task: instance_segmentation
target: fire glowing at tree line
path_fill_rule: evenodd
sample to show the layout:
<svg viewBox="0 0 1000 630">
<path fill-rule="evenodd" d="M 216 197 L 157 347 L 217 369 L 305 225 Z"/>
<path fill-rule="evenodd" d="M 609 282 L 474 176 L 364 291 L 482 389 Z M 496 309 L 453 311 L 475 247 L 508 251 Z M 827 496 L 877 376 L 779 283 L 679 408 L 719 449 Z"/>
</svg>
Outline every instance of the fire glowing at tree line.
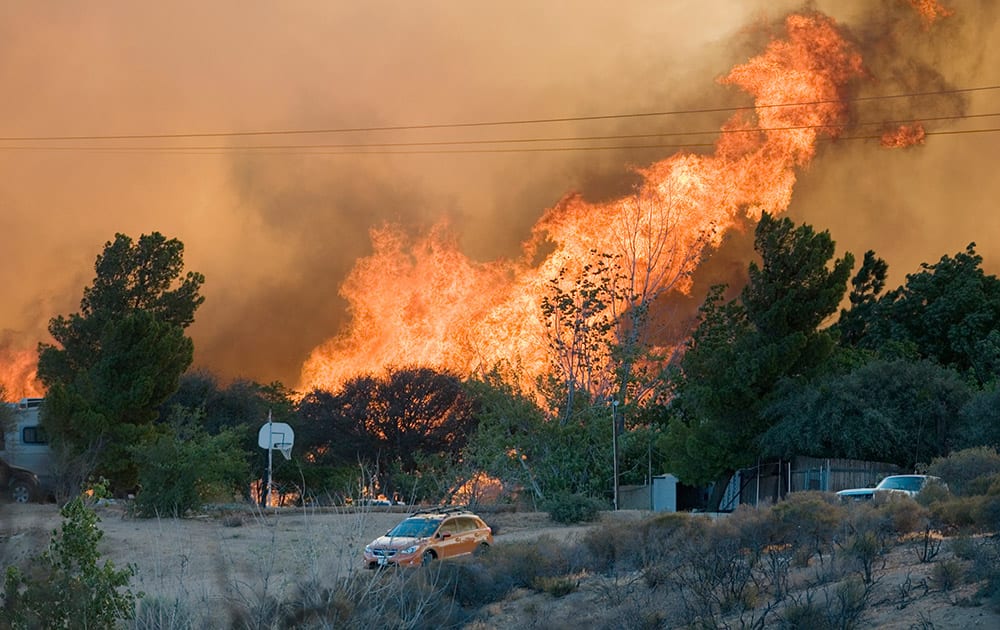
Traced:
<svg viewBox="0 0 1000 630">
<path fill-rule="evenodd" d="M 640 170 L 641 182 L 633 194 L 604 203 L 592 203 L 572 193 L 542 215 L 524 246 L 522 259 L 479 263 L 463 255 L 445 226 L 439 226 L 423 237 L 411 240 L 398 229 L 387 225 L 372 231 L 373 254 L 359 261 L 341 289 L 353 318 L 348 330 L 315 349 L 302 368 L 301 389 L 333 389 L 354 376 L 399 366 L 422 365 L 468 375 L 501 364 L 518 365 L 529 383 L 552 369 L 547 352 L 547 328 L 540 306 L 552 278 L 575 278 L 597 253 L 613 255 L 626 269 L 636 270 L 625 301 L 640 295 L 654 300 L 670 291 L 689 291 L 691 272 L 729 229 L 764 212 L 778 214 L 788 208 L 797 173 L 815 158 L 818 139 L 839 137 L 847 123 L 846 87 L 867 75 L 859 52 L 840 32 L 833 20 L 819 14 L 787 16 L 782 37 L 773 39 L 762 54 L 734 68 L 719 82 L 740 88 L 755 99 L 752 111 L 736 113 L 724 126 L 711 154 L 680 152 Z M 892 147 L 922 141 L 922 134 L 909 129 L 893 135 Z M 614 313 L 626 313 L 629 303 L 615 305 Z"/>
<path fill-rule="evenodd" d="M 689 292 L 693 270 L 730 229 L 765 212 L 779 214 L 788 208 L 798 171 L 810 165 L 821 139 L 840 137 L 848 123 L 847 88 L 868 76 L 859 52 L 830 17 L 815 13 L 787 16 L 781 36 L 773 38 L 763 53 L 735 67 L 719 81 L 751 95 L 754 105 L 733 115 L 724 125 L 712 153 L 680 152 L 637 170 L 641 181 L 630 195 L 598 204 L 571 193 L 543 214 L 524 243 L 520 259 L 476 262 L 461 252 L 457 238 L 444 223 L 422 236 L 412 237 L 390 224 L 371 230 L 373 254 L 359 260 L 339 290 L 348 303 L 351 322 L 344 331 L 315 348 L 303 365 L 298 389 L 303 392 L 318 388 L 335 391 L 350 378 L 397 367 L 422 366 L 468 375 L 500 365 L 516 366 L 526 384 L 553 370 L 549 347 L 551 329 L 540 306 L 554 281 L 570 283 L 600 256 L 611 256 L 626 273 L 627 285 L 610 311 L 620 318 L 641 299 L 655 311 L 659 299 L 670 292 Z M 36 354 L 9 350 L 0 366 L 0 381 L 10 398 L 43 395 L 35 374 Z M 917 123 L 884 132 L 881 142 L 889 148 L 923 143 L 924 128 Z M 949 13 L 933 0 L 908 0 L 928 26 Z M 666 339 L 646 339 L 649 346 L 667 345 Z M 611 375 L 599 385 L 607 393 Z"/>
</svg>

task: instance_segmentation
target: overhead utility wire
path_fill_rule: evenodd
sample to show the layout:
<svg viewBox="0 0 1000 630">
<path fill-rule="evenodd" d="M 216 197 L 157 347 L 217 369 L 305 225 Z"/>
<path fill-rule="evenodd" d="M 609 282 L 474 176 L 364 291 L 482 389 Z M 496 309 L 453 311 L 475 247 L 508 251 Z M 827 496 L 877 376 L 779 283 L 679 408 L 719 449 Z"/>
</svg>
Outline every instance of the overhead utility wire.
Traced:
<svg viewBox="0 0 1000 630">
<path fill-rule="evenodd" d="M 0 136 L 0 141 L 58 141 L 103 140 L 166 139 L 220 137 L 236 137 L 390 131 L 419 130 L 558 123 L 651 117 L 677 115 L 730 112 L 769 108 L 779 108 L 849 102 L 858 102 L 980 92 L 1000 89 L 1000 84 L 977 87 L 871 96 L 846 99 L 830 99 L 802 102 L 792 102 L 730 107 L 707 108 L 569 117 L 464 122 L 460 123 L 437 123 L 408 125 L 303 129 L 211 132 L 193 133 L 166 133 L 103 135 L 19 136 Z"/>
<path fill-rule="evenodd" d="M 117 153 L 131 153 L 142 152 L 169 155 L 222 155 L 242 152 L 255 155 L 292 155 L 315 156 L 350 155 L 413 155 L 533 153 L 612 150 L 679 149 L 709 148 L 715 146 L 715 142 L 692 143 L 588 146 L 460 149 L 370 150 L 304 151 L 278 147 L 265 147 L 277 150 L 267 151 L 242 147 L 233 147 L 198 150 L 180 147 L 176 149 L 132 147 L 128 148 L 116 147 L 21 147 L 26 150 L 46 150 L 87 151 Z M 1000 132 L 1000 127 L 977 129 L 941 131 L 925 131 L 924 136 L 973 134 Z M 885 134 L 871 135 L 840 136 L 836 138 L 821 138 L 817 141 L 830 142 L 844 140 L 881 140 Z"/>
<path fill-rule="evenodd" d="M 180 153 L 187 152 L 218 152 L 279 151 L 315 149 L 347 149 L 450 146 L 461 145 L 524 144 L 531 143 L 618 140 L 631 140 L 647 138 L 754 133 L 823 129 L 838 129 L 850 126 L 855 127 L 882 125 L 897 125 L 938 121 L 999 117 L 1000 112 L 980 114 L 969 114 L 853 123 L 849 124 L 804 125 L 777 127 L 757 127 L 741 129 L 720 129 L 701 131 L 662 132 L 639 134 L 620 134 L 589 136 L 565 136 L 534 138 L 511 138 L 468 140 L 369 143 L 350 143 L 273 145 L 216 145 L 156 146 L 90 146 L 82 145 L 64 146 L 24 145 L 6 146 L 0 145 L 0 151 L 7 150 L 30 151 L 72 151 L 91 150 L 100 151 Z M 694 143 L 679 145 L 684 147 L 711 146 L 711 144 Z M 666 145 L 647 145 L 652 146 L 670 146 Z"/>
<path fill-rule="evenodd" d="M 318 151 L 293 153 L 297 155 L 402 155 L 435 154 L 533 153 L 585 151 L 618 150 L 663 149 L 684 149 L 707 148 L 713 147 L 715 143 L 688 143 L 686 144 L 657 144 L 635 145 L 564 147 L 532 147 L 485 149 L 454 149 L 398 151 Z M 987 133 L 1000 132 L 1000 127 L 994 128 L 932 132 L 925 132 L 924 136 Z M 835 140 L 881 140 L 883 135 L 874 135 L 842 136 Z M 835 139 L 820 139 L 831 143 Z"/>
</svg>

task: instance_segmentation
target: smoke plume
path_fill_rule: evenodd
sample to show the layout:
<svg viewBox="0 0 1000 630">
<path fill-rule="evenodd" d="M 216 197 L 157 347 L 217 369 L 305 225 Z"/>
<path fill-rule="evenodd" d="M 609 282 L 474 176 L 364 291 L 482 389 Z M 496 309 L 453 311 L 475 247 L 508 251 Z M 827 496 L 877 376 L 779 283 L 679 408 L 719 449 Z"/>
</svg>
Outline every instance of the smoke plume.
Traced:
<svg viewBox="0 0 1000 630">
<path fill-rule="evenodd" d="M 391 127 L 440 123 L 582 117 L 603 114 L 748 106 L 747 95 L 716 80 L 765 47 L 775 24 L 802 2 L 638 1 L 619 6 L 598 2 L 421 3 L 412 7 L 395 2 L 262 4 L 235 1 L 143 3 L 115 0 L 84 6 L 46 0 L 0 6 L 0 135 L 4 138 L 173 134 L 231 131 Z M 309 354 L 352 322 L 339 289 L 360 259 L 373 254 L 370 230 L 392 222 L 417 237 L 445 220 L 467 256 L 484 264 L 518 255 L 540 217 L 571 191 L 596 204 L 626 194 L 639 181 L 635 171 L 675 153 L 671 147 L 593 151 L 353 154 L 331 147 L 322 155 L 295 148 L 262 152 L 231 150 L 241 145 L 433 142 L 572 136 L 607 136 L 717 129 L 729 111 L 685 116 L 489 127 L 278 136 L 68 140 L 0 140 L 0 218 L 6 246 L 0 277 L 6 289 L 0 308 L 0 354 L 13 357 L 45 341 L 48 318 L 76 311 L 101 246 L 119 231 L 134 236 L 155 231 L 184 241 L 186 266 L 206 274 L 205 301 L 192 328 L 197 365 L 224 377 L 295 383 Z M 890 262 L 891 281 L 976 239 L 990 271 L 997 272 L 1000 243 L 986 239 L 997 228 L 995 167 L 1000 149 L 996 134 L 928 135 L 924 145 L 889 152 L 873 141 L 840 139 L 826 143 L 796 185 L 789 215 L 832 233 L 840 248 L 858 254 L 872 248 Z M 1000 57 L 997 11 L 989 0 L 954 3 L 954 14 L 928 24 L 908 2 L 828 1 L 808 4 L 843 24 L 861 52 L 870 77 L 858 83 L 856 98 L 1000 84 L 989 63 Z M 1000 111 L 996 91 L 949 97 L 856 102 L 849 136 L 873 133 L 865 122 Z M 686 312 L 695 308 L 700 287 L 716 281 L 740 281 L 752 241 L 731 235 L 698 273 Z M 990 118 L 926 123 L 928 131 L 997 126 Z M 588 144 L 627 146 L 640 141 L 615 140 Z"/>
</svg>

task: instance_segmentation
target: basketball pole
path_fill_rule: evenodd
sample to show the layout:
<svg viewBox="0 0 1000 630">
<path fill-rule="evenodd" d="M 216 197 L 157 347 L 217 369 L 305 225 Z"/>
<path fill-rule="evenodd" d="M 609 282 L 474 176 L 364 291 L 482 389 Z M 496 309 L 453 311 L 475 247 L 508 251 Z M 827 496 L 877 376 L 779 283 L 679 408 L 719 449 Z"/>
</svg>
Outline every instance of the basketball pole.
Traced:
<svg viewBox="0 0 1000 630">
<path fill-rule="evenodd" d="M 268 433 L 269 437 L 268 442 L 269 448 L 267 449 L 268 453 L 268 464 L 267 489 L 265 503 L 265 508 L 271 507 L 272 478 L 273 456 L 273 427 L 271 411 L 269 409 L 268 418 Z"/>
</svg>

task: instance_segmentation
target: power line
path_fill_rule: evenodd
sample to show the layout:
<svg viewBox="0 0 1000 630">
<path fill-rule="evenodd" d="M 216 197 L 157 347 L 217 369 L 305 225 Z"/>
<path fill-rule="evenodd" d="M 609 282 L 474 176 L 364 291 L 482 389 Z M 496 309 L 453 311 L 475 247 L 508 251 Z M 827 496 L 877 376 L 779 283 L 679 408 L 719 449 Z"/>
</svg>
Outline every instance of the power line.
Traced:
<svg viewBox="0 0 1000 630">
<path fill-rule="evenodd" d="M 174 155 L 222 155 L 242 152 L 255 155 L 294 155 L 317 156 L 350 155 L 434 155 L 457 154 L 497 154 L 621 150 L 667 149 L 681 150 L 714 147 L 715 143 L 704 142 L 700 143 L 664 143 L 633 145 L 611 145 L 589 146 L 497 148 L 388 150 L 379 149 L 371 150 L 306 151 L 290 147 L 271 146 L 254 149 L 246 147 L 227 147 L 196 149 L 188 147 L 169 148 L 165 147 L 16 147 L 17 150 L 64 151 L 85 151 L 115 153 L 154 153 Z M 963 130 L 925 131 L 923 136 L 975 134 L 1000 132 L 1000 127 Z M 884 138 L 883 134 L 871 134 L 818 139 L 827 142 L 853 140 L 880 140 Z M 322 148 L 322 145 L 305 145 L 299 148 Z"/>
<path fill-rule="evenodd" d="M 53 136 L 0 136 L 0 141 L 61 141 L 106 140 L 168 139 L 223 137 L 239 137 L 320 134 L 469 128 L 495 126 L 507 126 L 640 118 L 681 115 L 730 112 L 770 108 L 796 107 L 848 102 L 865 102 L 882 100 L 963 94 L 985 91 L 1000 90 L 1000 84 L 976 87 L 870 96 L 845 99 L 830 99 L 811 101 L 764 104 L 748 106 L 704 108 L 585 116 L 483 121 L 382 126 L 329 128 L 185 133 L 170 133 L 69 135 Z"/>
<path fill-rule="evenodd" d="M 722 135 L 828 129 L 843 129 L 849 126 L 854 127 L 899 125 L 940 121 L 999 117 L 1000 112 L 943 116 L 852 123 L 852 124 L 805 125 L 778 127 L 757 127 L 741 129 L 718 129 L 707 131 L 660 132 L 640 134 L 620 134 L 593 136 L 570 136 L 531 138 L 504 138 L 473 140 L 404 142 L 269 145 L 104 146 L 54 146 L 34 145 L 0 146 L 0 151 L 76 151 L 184 153 L 281 152 L 300 151 L 310 153 L 325 154 L 311 149 L 380 149 L 422 147 L 453 147 L 436 153 L 474 152 L 478 153 L 503 152 L 558 151 L 639 148 L 697 148 L 714 146 L 714 143 L 703 142 L 638 145 L 614 147 L 535 147 L 502 150 L 498 148 L 462 151 L 458 147 L 484 145 L 618 140 L 709 135 Z M 364 153 L 387 154 L 395 153 L 410 154 L 418 151 L 359 151 L 344 151 L 345 154 Z M 882 136 L 864 136 L 842 137 L 840 139 L 868 139 Z M 925 132 L 925 135 L 941 135 L 949 132 Z M 969 132 L 990 132 L 987 128 Z"/>
</svg>

